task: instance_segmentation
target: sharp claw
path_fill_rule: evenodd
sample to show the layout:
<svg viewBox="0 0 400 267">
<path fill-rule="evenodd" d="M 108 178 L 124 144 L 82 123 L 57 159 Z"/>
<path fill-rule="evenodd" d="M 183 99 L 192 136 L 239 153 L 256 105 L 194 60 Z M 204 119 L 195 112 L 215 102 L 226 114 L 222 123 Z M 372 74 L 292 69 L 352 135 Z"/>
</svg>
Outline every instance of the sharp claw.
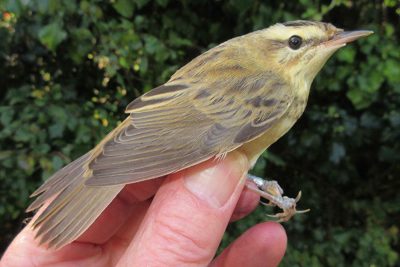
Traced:
<svg viewBox="0 0 400 267">
<path fill-rule="evenodd" d="M 306 213 L 310 211 L 310 209 L 305 209 L 307 210 L 296 210 L 296 214 L 299 214 Z"/>
<path fill-rule="evenodd" d="M 300 199 L 302 195 L 302 191 L 299 191 L 295 199 L 296 204 Z"/>
<path fill-rule="evenodd" d="M 270 201 L 267 203 L 260 201 L 261 204 L 265 206 L 269 206 L 274 207 L 277 205 L 275 204 Z"/>
</svg>

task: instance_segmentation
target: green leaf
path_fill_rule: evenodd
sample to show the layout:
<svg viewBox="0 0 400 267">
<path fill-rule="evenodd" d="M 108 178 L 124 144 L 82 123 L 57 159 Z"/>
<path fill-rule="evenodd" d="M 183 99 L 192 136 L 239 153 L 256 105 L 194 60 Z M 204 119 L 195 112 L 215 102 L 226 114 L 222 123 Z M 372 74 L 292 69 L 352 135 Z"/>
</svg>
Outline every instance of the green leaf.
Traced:
<svg viewBox="0 0 400 267">
<path fill-rule="evenodd" d="M 265 151 L 262 155 L 267 161 L 267 162 L 271 162 L 273 164 L 277 166 L 286 166 L 286 162 L 279 156 L 269 151 Z"/>
<path fill-rule="evenodd" d="M 146 51 L 150 54 L 152 54 L 156 53 L 161 46 L 160 42 L 156 37 L 149 35 L 148 35 L 144 38 L 145 40 L 145 47 Z"/>
<path fill-rule="evenodd" d="M 148 69 L 148 61 L 147 57 L 142 57 L 140 61 L 140 74 L 142 75 L 146 74 L 146 73 Z"/>
<path fill-rule="evenodd" d="M 60 169 L 64 164 L 64 161 L 58 156 L 54 156 L 53 155 L 52 160 L 53 169 L 56 170 Z"/>
<path fill-rule="evenodd" d="M 130 67 L 130 63 L 129 65 L 128 61 L 126 57 L 119 57 L 118 61 L 121 66 L 126 69 L 129 69 Z"/>
<path fill-rule="evenodd" d="M 192 45 L 192 44 L 191 40 L 179 37 L 176 33 L 172 32 L 169 37 L 169 42 L 171 45 L 178 46 L 188 46 Z"/>
<path fill-rule="evenodd" d="M 67 110 L 61 107 L 62 106 L 50 105 L 49 109 L 48 107 L 49 113 L 53 118 L 54 121 L 58 121 L 60 123 L 66 123 L 68 117 Z"/>
<path fill-rule="evenodd" d="M 33 137 L 28 127 L 24 126 L 23 127 L 19 127 L 16 131 L 14 136 L 14 140 L 18 142 L 27 142 L 33 139 Z"/>
<path fill-rule="evenodd" d="M 62 41 L 66 39 L 67 35 L 67 34 L 62 28 L 61 24 L 55 22 L 45 26 L 39 31 L 38 36 L 41 43 L 46 46 L 49 50 L 54 51 L 55 51 L 58 46 Z"/>
<path fill-rule="evenodd" d="M 135 2 L 139 9 L 140 8 L 141 8 L 145 6 L 150 0 L 135 0 Z"/>
<path fill-rule="evenodd" d="M 5 5 L 7 10 L 11 12 L 15 13 L 18 15 L 24 12 L 27 6 L 27 5 L 26 1 L 18 0 L 8 0 Z M 1 0 L 0 2 L 2 2 Z M 4 4 L 3 2 L 2 4 Z"/>
<path fill-rule="evenodd" d="M 64 123 L 55 123 L 49 127 L 49 134 L 51 138 L 55 138 L 62 137 L 65 127 Z"/>
<path fill-rule="evenodd" d="M 350 89 L 346 94 L 347 98 L 353 103 L 353 105 L 357 107 L 362 105 L 363 101 L 362 91 L 361 93 L 360 90 L 352 89 Z"/>
<path fill-rule="evenodd" d="M 387 162 L 391 162 L 396 163 L 394 162 L 399 162 L 400 158 L 400 156 L 398 152 L 395 148 L 384 146 L 382 147 L 381 147 L 378 154 L 379 158 L 380 161 Z"/>
<path fill-rule="evenodd" d="M 356 50 L 352 47 L 346 47 L 346 48 L 339 50 L 337 54 L 337 58 L 341 61 L 343 62 L 350 63 L 354 62 L 354 59 L 356 54 Z"/>
<path fill-rule="evenodd" d="M 13 117 L 15 113 L 15 111 L 10 107 L 9 107 L 3 106 L 5 107 L 0 107 L 0 122 L 3 126 L 4 128 L 8 126 L 12 121 Z"/>
<path fill-rule="evenodd" d="M 37 146 L 36 147 L 36 152 L 38 152 L 42 154 L 47 154 L 50 150 L 51 149 L 49 145 L 45 143 L 43 143 Z"/>
<path fill-rule="evenodd" d="M 0 161 L 4 160 L 5 159 L 9 158 L 13 155 L 13 151 L 9 150 L 2 150 L 4 151 L 0 151 Z"/>
<path fill-rule="evenodd" d="M 389 116 L 389 120 L 391 125 L 393 126 L 391 127 L 399 127 L 400 129 L 400 112 L 396 111 L 392 111 Z"/>
<path fill-rule="evenodd" d="M 383 68 L 383 72 L 388 81 L 394 84 L 400 85 L 400 76 L 399 59 L 389 59 L 384 62 L 382 62 Z M 400 92 L 400 89 L 397 85 L 394 89 Z"/>
<path fill-rule="evenodd" d="M 347 97 L 352 103 L 356 109 L 361 109 L 369 107 L 373 101 L 373 96 L 359 89 L 353 88 L 354 89 L 350 89 L 346 94 Z"/>
<path fill-rule="evenodd" d="M 160 6 L 165 7 L 166 7 L 167 3 L 168 5 L 169 0 L 156 0 L 156 1 Z"/>
<path fill-rule="evenodd" d="M 253 1 L 243 0 L 230 0 L 230 4 L 238 10 L 242 11 L 240 12 L 246 11 L 251 8 L 252 4 L 253 6 Z"/>
<path fill-rule="evenodd" d="M 82 62 L 85 58 L 86 60 L 87 55 L 92 49 L 94 45 L 96 40 L 92 34 L 88 29 L 84 28 L 76 28 L 71 30 L 71 34 L 70 35 L 72 43 L 69 52 L 70 57 L 78 64 Z"/>
<path fill-rule="evenodd" d="M 361 117 L 360 124 L 360 125 L 366 128 L 377 129 L 379 129 L 381 125 L 380 126 L 380 121 L 377 117 L 370 113 L 365 112 Z"/>
<path fill-rule="evenodd" d="M 25 171 L 30 174 L 33 172 L 34 168 L 35 162 L 34 158 L 28 155 L 19 155 L 18 158 L 17 162 L 19 167 Z"/>
<path fill-rule="evenodd" d="M 41 13 L 49 13 L 56 12 L 60 7 L 60 1 L 58 0 L 37 0 L 35 1 L 34 1 L 38 8 Z"/>
<path fill-rule="evenodd" d="M 346 152 L 345 147 L 341 144 L 334 142 L 332 145 L 330 157 L 329 158 L 333 163 L 338 164 L 346 154 Z"/>
<path fill-rule="evenodd" d="M 125 17 L 129 18 L 133 15 L 134 9 L 134 4 L 132 1 L 128 0 L 117 0 L 113 5 L 114 9 L 121 15 Z"/>
<path fill-rule="evenodd" d="M 259 157 L 255 165 L 251 170 L 251 174 L 261 177 L 263 177 L 265 174 L 265 170 L 267 165 L 265 157 Z"/>
</svg>

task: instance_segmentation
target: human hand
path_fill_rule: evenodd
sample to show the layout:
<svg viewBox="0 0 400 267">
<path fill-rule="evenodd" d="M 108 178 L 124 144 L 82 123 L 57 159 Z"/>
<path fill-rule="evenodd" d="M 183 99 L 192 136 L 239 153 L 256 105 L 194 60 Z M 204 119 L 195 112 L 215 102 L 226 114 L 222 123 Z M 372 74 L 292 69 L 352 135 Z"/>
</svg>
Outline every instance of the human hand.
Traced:
<svg viewBox="0 0 400 267">
<path fill-rule="evenodd" d="M 49 250 L 42 246 L 34 238 L 34 233 L 29 225 L 23 229 L 10 245 L 0 262 L 2 267 L 19 266 L 179 266 L 277 266 L 284 254 L 286 247 L 286 234 L 279 224 L 271 222 L 261 223 L 248 230 L 213 260 L 216 251 L 229 221 L 238 219 L 249 213 L 259 202 L 258 196 L 247 189 L 243 189 L 245 182 L 244 176 L 248 168 L 247 159 L 241 154 L 234 152 L 221 161 L 212 160 L 168 176 L 165 180 L 159 179 L 128 185 L 95 222 L 79 239 L 57 251 Z"/>
</svg>

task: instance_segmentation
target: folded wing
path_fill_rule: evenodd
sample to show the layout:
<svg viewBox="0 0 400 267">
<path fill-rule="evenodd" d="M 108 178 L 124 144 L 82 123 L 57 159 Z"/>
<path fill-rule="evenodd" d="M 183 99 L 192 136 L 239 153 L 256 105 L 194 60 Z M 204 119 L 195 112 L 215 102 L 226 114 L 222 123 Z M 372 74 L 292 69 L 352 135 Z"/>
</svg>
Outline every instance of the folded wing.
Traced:
<svg viewBox="0 0 400 267">
<path fill-rule="evenodd" d="M 224 154 L 257 137 L 262 134 L 276 122 L 286 111 L 292 100 L 292 96 L 286 93 L 291 92 L 278 87 L 277 82 L 260 75 L 245 78 L 246 80 L 233 78 L 221 84 L 210 83 L 208 88 L 197 85 L 173 83 L 164 85 L 134 101 L 126 109 L 130 113 L 129 124 L 104 145 L 100 154 L 89 164 L 92 174 L 86 185 L 95 186 L 116 185 L 136 182 L 154 178 L 178 171 L 206 160 L 212 157 Z M 254 90 L 248 94 L 242 94 L 240 90 Z"/>
</svg>

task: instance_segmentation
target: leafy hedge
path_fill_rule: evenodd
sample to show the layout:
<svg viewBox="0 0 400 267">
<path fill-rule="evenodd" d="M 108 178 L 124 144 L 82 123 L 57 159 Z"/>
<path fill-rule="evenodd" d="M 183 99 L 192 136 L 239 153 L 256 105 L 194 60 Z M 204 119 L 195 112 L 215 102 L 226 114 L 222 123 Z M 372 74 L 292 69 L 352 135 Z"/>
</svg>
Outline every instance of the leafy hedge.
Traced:
<svg viewBox="0 0 400 267">
<path fill-rule="evenodd" d="M 235 36 L 268 26 L 276 22 L 302 18 L 327 21 L 349 29 L 362 28 L 374 30 L 376 34 L 343 49 L 332 58 L 315 81 L 306 113 L 290 133 L 271 148 L 258 163 L 254 171 L 258 174 L 279 179 L 289 195 L 295 195 L 300 188 L 304 192 L 300 206 L 313 209 L 309 214 L 297 216 L 292 222 L 284 224 L 289 236 L 289 247 L 282 266 L 399 266 L 400 176 L 400 67 L 399 24 L 400 4 L 399 0 L 357 1 L 345 0 L 258 1 L 236 0 L 225 1 L 115 0 L 2 0 L 0 4 L 0 223 L 0 242 L 3 249 L 23 225 L 24 209 L 29 204 L 28 195 L 50 174 L 89 149 L 122 119 L 125 105 L 138 95 L 166 81 L 172 73 L 195 56 L 218 43 Z M 230 226 L 222 244 L 224 246 L 248 227 L 265 219 L 265 208 L 260 208 L 249 217 Z"/>
</svg>

